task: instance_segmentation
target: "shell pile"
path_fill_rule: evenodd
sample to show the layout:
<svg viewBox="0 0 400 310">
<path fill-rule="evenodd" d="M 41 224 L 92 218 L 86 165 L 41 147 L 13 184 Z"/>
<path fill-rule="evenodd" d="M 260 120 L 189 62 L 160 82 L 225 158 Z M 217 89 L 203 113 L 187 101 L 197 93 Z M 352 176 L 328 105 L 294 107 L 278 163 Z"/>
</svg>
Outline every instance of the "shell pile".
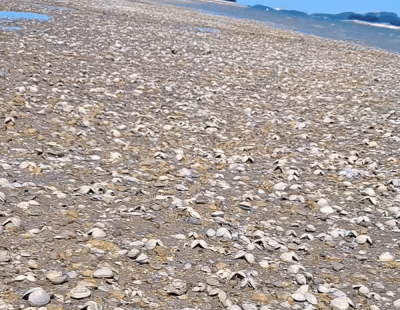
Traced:
<svg viewBox="0 0 400 310">
<path fill-rule="evenodd" d="M 28 307 L 52 310 L 211 309 L 249 310 L 286 309 L 400 309 L 399 273 L 400 263 L 400 128 L 398 55 L 279 29 L 268 28 L 261 23 L 208 15 L 157 1 L 93 0 L 72 1 L 22 0 L 0 2 L 1 10 L 33 11 L 51 16 L 48 22 L 0 21 L 0 310 L 22 309 Z M 19 31 L 3 31 L 1 25 L 21 27 Z M 237 4 L 225 3 L 226 10 L 237 8 Z"/>
</svg>

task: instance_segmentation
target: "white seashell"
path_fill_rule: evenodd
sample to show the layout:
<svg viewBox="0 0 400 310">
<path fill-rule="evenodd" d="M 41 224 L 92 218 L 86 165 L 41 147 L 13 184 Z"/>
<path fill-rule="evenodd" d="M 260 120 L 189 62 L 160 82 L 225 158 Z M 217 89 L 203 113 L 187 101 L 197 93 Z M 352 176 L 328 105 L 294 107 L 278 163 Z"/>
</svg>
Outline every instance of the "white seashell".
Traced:
<svg viewBox="0 0 400 310">
<path fill-rule="evenodd" d="M 208 229 L 206 233 L 207 236 L 211 238 L 212 237 L 216 235 L 216 232 L 212 229 Z"/>
<path fill-rule="evenodd" d="M 70 294 L 72 298 L 77 299 L 82 299 L 90 296 L 91 295 L 91 291 L 85 286 L 79 285 L 70 291 Z"/>
<path fill-rule="evenodd" d="M 194 240 L 191 244 L 190 246 L 192 249 L 196 247 L 197 246 L 199 246 L 203 248 L 207 248 L 207 243 L 203 240 Z"/>
<path fill-rule="evenodd" d="M 102 310 L 102 305 L 97 303 L 93 301 L 89 301 L 86 303 L 81 307 L 80 306 L 80 310 Z M 115 309 L 117 309 L 116 307 Z"/>
<path fill-rule="evenodd" d="M 390 253 L 388 252 L 386 252 L 384 253 L 379 256 L 379 260 L 382 262 L 389 262 L 394 260 L 394 256 Z"/>
<path fill-rule="evenodd" d="M 376 194 L 374 190 L 370 187 L 367 188 L 360 192 L 363 194 L 369 196 L 375 196 Z"/>
<path fill-rule="evenodd" d="M 93 277 L 96 278 L 111 278 L 113 275 L 113 271 L 107 268 L 100 268 L 102 269 L 95 270 L 93 274 Z"/>
<path fill-rule="evenodd" d="M 148 250 L 153 250 L 157 245 L 157 240 L 153 239 L 151 239 L 147 241 L 145 245 L 145 248 Z"/>
<path fill-rule="evenodd" d="M 307 293 L 306 292 L 305 296 L 308 302 L 313 305 L 317 305 L 318 303 L 317 299 L 313 294 Z"/>
<path fill-rule="evenodd" d="M 52 271 L 48 271 L 45 275 L 47 279 L 51 282 L 55 284 L 60 284 L 64 282 L 68 277 L 61 272 L 62 271 L 50 270 Z"/>
<path fill-rule="evenodd" d="M 131 250 L 127 253 L 127 257 L 134 259 L 138 257 L 141 251 L 137 249 L 133 249 Z"/>
<path fill-rule="evenodd" d="M 282 254 L 281 253 L 280 259 L 286 262 L 290 262 L 299 261 L 299 259 L 296 253 L 294 252 L 286 252 Z"/>
<path fill-rule="evenodd" d="M 50 295 L 45 292 L 42 288 L 38 287 L 29 290 L 25 293 L 22 296 L 23 299 L 27 299 L 31 306 L 38 307 L 44 306 L 50 302 Z"/>
<path fill-rule="evenodd" d="M 146 244 L 144 242 L 140 241 L 135 241 L 130 244 L 132 247 L 142 247 Z"/>
<path fill-rule="evenodd" d="M 136 259 L 137 262 L 142 264 L 147 263 L 148 263 L 148 257 L 145 253 L 141 253 Z"/>
<path fill-rule="evenodd" d="M 372 244 L 372 240 L 369 236 L 365 235 L 359 235 L 358 237 L 357 235 L 356 241 L 357 243 L 362 244 L 367 243 Z"/>
<path fill-rule="evenodd" d="M 280 191 L 284 191 L 286 189 L 287 185 L 286 183 L 282 182 L 275 184 L 273 188 L 275 189 L 273 190 Z"/>
<path fill-rule="evenodd" d="M 335 210 L 330 206 L 325 206 L 321 208 L 320 211 L 322 213 L 327 214 L 331 214 L 335 212 Z"/>
<path fill-rule="evenodd" d="M 291 296 L 293 300 L 298 302 L 302 302 L 306 301 L 306 298 L 304 294 L 299 293 L 295 293 L 291 295 Z"/>
<path fill-rule="evenodd" d="M 3 250 L 4 251 L 0 251 L 0 262 L 9 262 L 11 258 L 10 255 L 11 254 L 7 251 Z"/>
<path fill-rule="evenodd" d="M 249 264 L 254 264 L 255 260 L 254 255 L 250 253 L 246 253 L 245 256 L 245 258 Z"/>
<path fill-rule="evenodd" d="M 219 228 L 216 233 L 217 238 L 218 237 L 221 237 L 225 235 L 226 233 L 230 233 L 229 232 L 227 228 Z"/>
<path fill-rule="evenodd" d="M 264 261 L 260 261 L 259 264 L 262 268 L 268 268 L 269 266 L 269 265 L 268 261 L 262 260 Z"/>
<path fill-rule="evenodd" d="M 90 234 L 93 238 L 98 239 L 106 237 L 106 233 L 101 229 L 97 228 L 95 228 L 91 229 L 88 233 L 89 236 Z"/>
<path fill-rule="evenodd" d="M 15 218 L 10 218 L 5 221 L 4 221 L 2 225 L 4 226 L 8 226 L 9 225 L 14 227 L 18 229 L 21 228 L 22 224 L 22 222 L 19 218 L 13 217 Z"/>
</svg>

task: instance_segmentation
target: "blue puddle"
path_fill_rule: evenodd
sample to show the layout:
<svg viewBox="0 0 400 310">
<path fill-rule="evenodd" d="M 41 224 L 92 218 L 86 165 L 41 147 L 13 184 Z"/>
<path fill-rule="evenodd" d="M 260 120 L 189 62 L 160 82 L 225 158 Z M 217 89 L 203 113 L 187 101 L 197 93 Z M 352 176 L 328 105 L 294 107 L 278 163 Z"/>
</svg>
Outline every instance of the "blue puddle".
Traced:
<svg viewBox="0 0 400 310">
<path fill-rule="evenodd" d="M 195 30 L 199 32 L 215 33 L 216 33 L 220 30 L 217 29 L 214 29 L 203 27 L 196 27 Z"/>
<path fill-rule="evenodd" d="M 5 20 L 9 21 L 13 21 L 22 19 L 31 20 L 36 20 L 40 22 L 42 22 L 46 21 L 50 19 L 49 16 L 43 14 L 39 14 L 26 12 L 22 12 L 4 11 L 0 11 L 0 21 Z M 12 27 L 7 27 L 10 28 Z"/>
<path fill-rule="evenodd" d="M 21 30 L 21 28 L 19 27 L 6 27 L 0 26 L 0 30 L 9 31 L 14 31 Z"/>
</svg>

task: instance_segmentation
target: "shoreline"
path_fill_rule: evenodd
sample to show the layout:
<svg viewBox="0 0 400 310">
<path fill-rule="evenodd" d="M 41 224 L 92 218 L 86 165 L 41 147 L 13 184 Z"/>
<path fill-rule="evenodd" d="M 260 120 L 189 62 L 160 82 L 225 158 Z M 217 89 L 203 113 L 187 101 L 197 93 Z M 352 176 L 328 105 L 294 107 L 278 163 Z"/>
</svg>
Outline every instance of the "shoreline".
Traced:
<svg viewBox="0 0 400 310">
<path fill-rule="evenodd" d="M 387 24 L 383 24 L 367 22 L 354 20 L 347 20 L 343 22 L 351 22 L 359 24 L 372 26 L 376 27 L 383 28 L 391 29 L 400 30 L 400 26 L 396 26 Z"/>
</svg>

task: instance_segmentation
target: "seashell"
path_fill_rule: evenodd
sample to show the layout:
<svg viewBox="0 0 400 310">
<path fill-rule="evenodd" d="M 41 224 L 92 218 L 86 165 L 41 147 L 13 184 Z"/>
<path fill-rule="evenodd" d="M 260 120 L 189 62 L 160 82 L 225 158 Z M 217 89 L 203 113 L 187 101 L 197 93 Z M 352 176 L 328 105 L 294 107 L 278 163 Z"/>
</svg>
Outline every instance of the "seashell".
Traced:
<svg viewBox="0 0 400 310">
<path fill-rule="evenodd" d="M 127 253 L 127 257 L 134 259 L 138 257 L 141 251 L 137 249 L 133 249 L 131 250 Z"/>
<path fill-rule="evenodd" d="M 394 257 L 391 253 L 387 252 L 384 253 L 379 256 L 379 260 L 382 262 L 387 262 L 394 261 Z"/>
<path fill-rule="evenodd" d="M 299 260 L 299 258 L 295 252 L 286 252 L 282 254 L 281 253 L 280 259 L 286 262 L 300 261 Z"/>
<path fill-rule="evenodd" d="M 31 306 L 38 307 L 44 306 L 50 302 L 50 295 L 45 292 L 42 288 L 38 287 L 29 290 L 25 293 L 22 296 L 23 299 L 28 300 Z"/>
<path fill-rule="evenodd" d="M 5 221 L 4 221 L 2 225 L 8 227 L 6 226 L 11 226 L 16 228 L 17 229 L 21 228 L 22 224 L 22 222 L 19 218 L 13 217 L 15 218 L 10 218 Z"/>
<path fill-rule="evenodd" d="M 142 264 L 147 263 L 148 263 L 148 257 L 145 253 L 141 253 L 136 259 L 137 262 Z"/>
<path fill-rule="evenodd" d="M 211 228 L 207 230 L 206 234 L 208 237 L 212 237 L 215 236 L 216 232 L 212 229 Z"/>
<path fill-rule="evenodd" d="M 85 286 L 79 285 L 70 291 L 70 294 L 72 298 L 77 299 L 82 299 L 90 296 L 91 295 L 91 291 Z"/>
<path fill-rule="evenodd" d="M 94 228 L 90 230 L 87 234 L 92 236 L 92 237 L 96 239 L 100 239 L 106 237 L 106 233 L 101 229 L 97 228 Z"/>
<path fill-rule="evenodd" d="M 97 303 L 93 301 L 88 301 L 88 302 L 84 304 L 84 305 L 80 307 L 80 310 L 102 310 L 102 305 Z"/>
<path fill-rule="evenodd" d="M 62 271 L 50 270 L 52 271 L 48 271 L 45 275 L 47 279 L 51 282 L 55 284 L 60 284 L 66 281 L 68 277 L 61 272 Z"/>
<path fill-rule="evenodd" d="M 157 245 L 157 240 L 153 239 L 151 239 L 147 241 L 145 245 L 145 248 L 148 250 L 153 250 Z"/>
<path fill-rule="evenodd" d="M 358 237 L 357 235 L 356 241 L 357 243 L 362 244 L 367 243 L 372 244 L 372 240 L 369 236 L 365 235 L 359 235 Z"/>
<path fill-rule="evenodd" d="M 113 271 L 107 268 L 100 268 L 102 269 L 95 270 L 93 274 L 93 277 L 96 278 L 111 278 L 113 275 Z"/>
<path fill-rule="evenodd" d="M 375 196 L 376 194 L 374 190 L 370 187 L 367 188 L 361 191 L 362 194 L 369 196 Z"/>
<path fill-rule="evenodd" d="M 0 262 L 9 262 L 11 258 L 10 255 L 11 254 L 7 251 L 5 250 L 1 250 L 3 251 L 0 251 Z"/>
</svg>

